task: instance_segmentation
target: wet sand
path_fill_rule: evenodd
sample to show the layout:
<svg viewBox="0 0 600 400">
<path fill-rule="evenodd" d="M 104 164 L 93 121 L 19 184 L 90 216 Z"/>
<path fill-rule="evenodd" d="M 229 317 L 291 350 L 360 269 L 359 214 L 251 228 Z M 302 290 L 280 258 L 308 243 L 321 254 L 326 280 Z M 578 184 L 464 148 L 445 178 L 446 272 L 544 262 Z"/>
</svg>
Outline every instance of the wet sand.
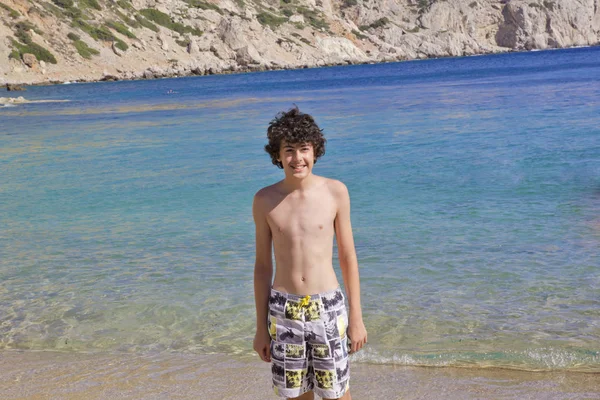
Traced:
<svg viewBox="0 0 600 400">
<path fill-rule="evenodd" d="M 237 400 L 276 399 L 271 390 L 269 381 L 270 373 L 267 365 L 251 357 L 234 358 L 222 355 L 170 355 L 146 356 L 123 354 L 87 354 L 5 351 L 0 353 L 0 399 L 233 399 Z M 600 373 L 529 372 L 495 369 L 433 368 L 362 364 L 354 363 L 352 367 L 352 392 L 354 400 L 369 399 L 585 399 L 600 399 Z"/>
</svg>

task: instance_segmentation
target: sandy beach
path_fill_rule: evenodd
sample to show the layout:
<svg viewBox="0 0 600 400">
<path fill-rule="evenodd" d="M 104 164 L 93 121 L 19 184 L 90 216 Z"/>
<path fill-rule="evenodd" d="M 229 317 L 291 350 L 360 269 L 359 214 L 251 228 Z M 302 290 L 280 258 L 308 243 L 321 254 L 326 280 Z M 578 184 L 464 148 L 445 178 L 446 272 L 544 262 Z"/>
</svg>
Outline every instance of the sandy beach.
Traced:
<svg viewBox="0 0 600 400">
<path fill-rule="evenodd" d="M 130 354 L 87 354 L 9 351 L 0 353 L 0 399 L 230 399 L 234 400 L 276 399 L 270 388 L 268 366 L 251 357 L 232 357 L 221 355 L 171 355 L 145 356 Z M 600 374 L 553 372 L 528 372 L 497 369 L 425 368 L 355 363 L 352 368 L 352 392 L 355 399 L 600 399 Z"/>
</svg>

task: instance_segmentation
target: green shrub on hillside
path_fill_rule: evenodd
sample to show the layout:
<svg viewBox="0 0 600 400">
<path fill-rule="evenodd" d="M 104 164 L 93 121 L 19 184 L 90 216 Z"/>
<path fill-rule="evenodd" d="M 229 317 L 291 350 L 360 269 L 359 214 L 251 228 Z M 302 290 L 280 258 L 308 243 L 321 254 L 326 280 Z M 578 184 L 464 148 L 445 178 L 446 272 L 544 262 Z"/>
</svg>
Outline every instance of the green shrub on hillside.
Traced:
<svg viewBox="0 0 600 400">
<path fill-rule="evenodd" d="M 329 29 L 329 24 L 321 18 L 319 13 L 315 11 L 302 6 L 297 8 L 297 12 L 303 15 L 306 21 L 315 28 L 319 30 L 324 29 Z"/>
<path fill-rule="evenodd" d="M 72 42 L 74 43 L 73 44 L 76 49 L 81 56 L 87 59 L 91 59 L 93 55 L 98 55 L 99 51 L 90 47 L 84 42 L 80 40 L 76 40 Z"/>
<path fill-rule="evenodd" d="M 84 42 L 80 40 L 80 36 L 72 32 L 67 34 L 67 37 L 73 41 L 73 45 L 81 56 L 87 59 L 91 59 L 92 55 L 98 55 L 99 51 L 95 49 L 91 48 Z"/>
<path fill-rule="evenodd" d="M 155 32 L 159 32 L 159 28 L 156 25 L 149 21 L 147 19 L 140 15 L 136 15 L 135 18 L 138 23 L 140 23 L 140 25 L 151 30 Z"/>
<path fill-rule="evenodd" d="M 114 37 L 110 31 L 105 28 L 92 26 L 80 19 L 74 19 L 72 22 L 72 26 L 80 29 L 87 33 L 89 36 L 96 40 L 109 41 L 113 41 Z"/>
<path fill-rule="evenodd" d="M 48 51 L 48 50 L 37 44 L 32 42 L 24 45 L 14 40 L 11 40 L 14 49 L 18 50 L 19 54 L 19 58 L 22 58 L 23 54 L 29 53 L 34 55 L 39 61 L 43 61 L 48 62 L 53 64 L 57 64 L 57 61 L 53 54 Z"/>
<path fill-rule="evenodd" d="M 32 40 L 29 31 L 33 30 L 35 32 L 40 35 L 44 33 L 35 27 L 36 26 L 27 21 L 21 21 L 13 25 L 13 29 L 15 30 L 15 35 L 20 42 L 24 44 L 28 44 L 32 43 Z"/>
<path fill-rule="evenodd" d="M 74 4 L 73 0 L 52 0 L 53 3 L 62 8 L 66 9 L 70 8 L 74 6 Z"/>
<path fill-rule="evenodd" d="M 143 9 L 139 11 L 144 17 L 158 24 L 181 34 L 187 33 L 191 33 L 196 36 L 202 36 L 202 31 L 192 27 L 181 24 L 182 23 L 173 22 L 170 16 L 158 10 L 154 9 Z"/>
<path fill-rule="evenodd" d="M 103 41 L 107 41 L 114 42 L 116 47 L 124 51 L 128 49 L 128 45 L 124 42 L 116 37 L 110 32 L 106 26 L 94 27 L 79 19 L 75 19 L 77 20 L 73 20 L 73 26 L 82 30 L 90 35 L 93 39 Z"/>
<path fill-rule="evenodd" d="M 272 29 L 274 29 L 278 27 L 282 24 L 287 21 L 287 18 L 283 17 L 276 16 L 268 12 L 263 11 L 257 15 L 257 20 L 263 25 L 268 26 Z"/>
<path fill-rule="evenodd" d="M 152 21 L 162 26 L 168 27 L 169 25 L 173 23 L 170 16 L 158 10 L 154 9 L 143 9 L 139 11 L 143 16 Z"/>
<path fill-rule="evenodd" d="M 116 3 L 118 6 L 124 9 L 133 11 L 135 10 L 128 0 L 118 0 Z"/>
<path fill-rule="evenodd" d="M 371 28 L 377 28 L 382 27 L 386 25 L 390 22 L 388 18 L 386 16 L 375 21 L 369 25 L 363 25 L 359 27 L 360 30 L 365 31 Z"/>
<path fill-rule="evenodd" d="M 114 41 L 115 39 L 114 35 L 105 27 L 101 26 L 102 27 L 93 27 L 93 29 L 91 33 L 93 38 L 97 40 L 108 41 Z"/>
<path fill-rule="evenodd" d="M 51 13 L 56 17 L 59 18 L 63 18 L 64 14 L 63 10 L 53 4 L 49 3 L 45 3 L 44 2 L 40 3 L 43 8 Z"/>
<path fill-rule="evenodd" d="M 128 49 L 128 45 L 124 42 L 121 40 L 117 38 L 115 38 L 115 47 L 123 51 L 125 51 Z"/>
<path fill-rule="evenodd" d="M 126 15 L 118 10 L 115 10 L 115 13 L 124 23 L 133 28 L 139 28 L 142 26 L 137 20 L 130 18 Z"/>
<path fill-rule="evenodd" d="M 12 49 L 11 53 L 9 55 L 9 59 L 14 59 L 19 60 L 21 56 L 20 57 L 20 53 L 18 49 Z"/>
<path fill-rule="evenodd" d="M 19 41 L 20 42 L 24 44 L 28 44 L 32 42 L 31 36 L 28 34 L 29 28 L 25 25 L 29 23 L 25 21 L 22 21 L 14 26 L 15 30 L 15 35 L 16 37 Z"/>
<path fill-rule="evenodd" d="M 352 30 L 352 33 L 359 39 L 364 39 L 368 37 L 364 35 L 358 31 L 354 30 Z"/>
<path fill-rule="evenodd" d="M 185 0 L 191 7 L 198 8 L 205 10 L 213 10 L 219 13 L 219 14 L 223 14 L 223 11 L 216 5 L 209 2 L 204 1 L 200 0 Z"/>
<path fill-rule="evenodd" d="M 115 21 L 107 21 L 107 26 L 113 29 L 119 33 L 123 35 L 133 39 L 137 38 L 126 26 L 119 22 Z"/>
<path fill-rule="evenodd" d="M 63 15 L 71 19 L 79 18 L 83 18 L 87 19 L 87 17 L 83 15 L 82 11 L 76 7 L 75 6 L 67 8 L 63 11 Z"/>
<path fill-rule="evenodd" d="M 2 3 L 0 3 L 0 8 L 1 8 L 9 12 L 9 16 L 13 19 L 15 19 L 19 17 L 20 15 L 21 14 L 17 11 L 6 5 Z"/>
<path fill-rule="evenodd" d="M 78 4 L 83 8 L 91 8 L 101 11 L 102 9 L 101 5 L 99 4 L 97 0 L 78 0 Z"/>
</svg>

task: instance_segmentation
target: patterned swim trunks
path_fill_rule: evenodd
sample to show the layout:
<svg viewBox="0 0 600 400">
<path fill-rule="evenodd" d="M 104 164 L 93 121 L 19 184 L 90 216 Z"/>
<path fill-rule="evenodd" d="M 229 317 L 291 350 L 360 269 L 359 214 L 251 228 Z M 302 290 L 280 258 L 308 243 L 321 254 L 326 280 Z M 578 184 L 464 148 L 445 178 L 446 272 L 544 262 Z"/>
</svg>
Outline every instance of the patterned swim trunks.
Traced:
<svg viewBox="0 0 600 400">
<path fill-rule="evenodd" d="M 321 397 L 335 399 L 343 396 L 349 387 L 348 339 L 346 332 L 348 320 L 342 292 L 339 288 L 333 291 L 309 296 L 292 295 L 272 289 L 270 294 L 268 327 L 271 338 L 271 361 L 274 391 L 279 397 L 297 397 L 308 391 L 312 391 Z"/>
</svg>

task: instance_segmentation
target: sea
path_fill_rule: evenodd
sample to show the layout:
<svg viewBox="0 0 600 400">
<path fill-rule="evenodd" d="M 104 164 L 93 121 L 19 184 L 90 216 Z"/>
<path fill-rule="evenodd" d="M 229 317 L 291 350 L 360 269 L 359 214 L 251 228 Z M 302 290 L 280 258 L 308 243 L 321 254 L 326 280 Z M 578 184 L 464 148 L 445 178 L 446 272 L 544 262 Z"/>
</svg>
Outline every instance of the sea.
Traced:
<svg viewBox="0 0 600 400">
<path fill-rule="evenodd" d="M 36 102 L 0 108 L 0 351 L 53 351 L 73 353 L 222 355 L 234 358 L 251 357 L 255 325 L 253 288 L 254 232 L 251 204 L 257 190 L 284 178 L 265 151 L 267 125 L 280 112 L 295 106 L 314 117 L 327 138 L 326 154 L 315 164 L 314 173 L 343 181 L 350 191 L 353 229 L 360 269 L 363 313 L 369 344 L 352 358 L 357 363 L 476 368 L 496 367 L 532 371 L 600 372 L 600 47 L 423 60 L 392 63 L 154 80 L 31 86 L 19 95 Z M 333 265 L 343 286 L 336 254 Z"/>
</svg>

